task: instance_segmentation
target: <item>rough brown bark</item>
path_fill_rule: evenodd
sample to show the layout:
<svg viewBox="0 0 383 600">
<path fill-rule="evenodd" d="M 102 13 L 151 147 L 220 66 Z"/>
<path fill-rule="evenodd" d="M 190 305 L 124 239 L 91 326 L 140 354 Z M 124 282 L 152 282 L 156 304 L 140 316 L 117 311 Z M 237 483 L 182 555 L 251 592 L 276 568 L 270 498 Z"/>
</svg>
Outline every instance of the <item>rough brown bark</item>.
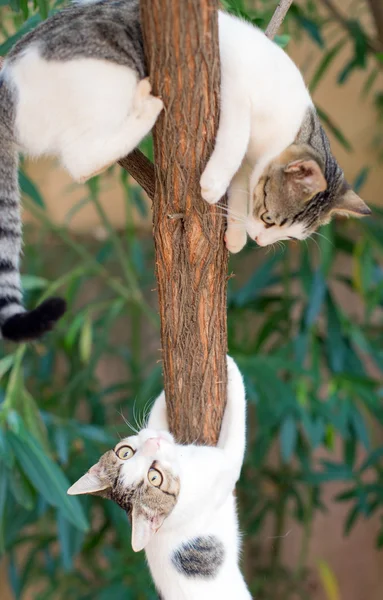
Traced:
<svg viewBox="0 0 383 600">
<path fill-rule="evenodd" d="M 220 72 L 218 43 L 217 0 L 141 0 L 142 25 L 153 93 L 163 98 L 165 109 L 156 124 L 154 132 L 156 187 L 153 209 L 153 220 L 163 353 L 164 382 L 170 426 L 177 440 L 185 443 L 196 441 L 207 444 L 216 444 L 226 401 L 226 305 L 227 253 L 224 243 L 224 221 L 217 208 L 212 208 L 201 199 L 199 181 L 203 169 L 212 151 L 218 122 L 219 106 Z"/>
</svg>

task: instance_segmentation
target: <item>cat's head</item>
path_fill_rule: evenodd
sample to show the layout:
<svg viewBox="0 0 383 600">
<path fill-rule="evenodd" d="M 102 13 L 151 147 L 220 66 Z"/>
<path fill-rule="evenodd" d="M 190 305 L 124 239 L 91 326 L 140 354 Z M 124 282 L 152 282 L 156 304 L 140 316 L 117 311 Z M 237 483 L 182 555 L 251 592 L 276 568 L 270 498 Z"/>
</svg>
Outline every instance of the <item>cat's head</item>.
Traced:
<svg viewBox="0 0 383 600">
<path fill-rule="evenodd" d="M 371 211 L 361 198 L 351 189 L 334 157 L 330 154 L 324 157 L 310 145 L 294 143 L 270 163 L 258 181 L 252 193 L 250 212 L 247 223 L 248 234 L 262 247 L 281 240 L 296 239 L 301 240 L 307 238 L 320 226 L 328 223 L 335 214 L 359 217 L 369 215 Z"/>
<path fill-rule="evenodd" d="M 175 506 L 180 492 L 180 483 L 176 447 L 173 437 L 167 432 L 144 429 L 137 435 L 126 438 L 119 442 L 115 448 L 105 453 L 95 465 L 68 490 L 69 495 L 88 494 L 100 495 L 114 501 L 128 514 L 132 525 L 132 546 L 134 551 L 142 550 L 162 525 Z"/>
</svg>

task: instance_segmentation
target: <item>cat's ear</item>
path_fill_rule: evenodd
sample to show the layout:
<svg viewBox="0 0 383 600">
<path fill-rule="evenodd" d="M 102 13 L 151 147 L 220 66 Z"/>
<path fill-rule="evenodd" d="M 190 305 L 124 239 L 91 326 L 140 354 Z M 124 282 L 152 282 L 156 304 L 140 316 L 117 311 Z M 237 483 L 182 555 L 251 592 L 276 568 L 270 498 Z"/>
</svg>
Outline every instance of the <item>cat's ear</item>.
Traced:
<svg viewBox="0 0 383 600">
<path fill-rule="evenodd" d="M 132 528 L 132 548 L 135 553 L 145 548 L 151 539 L 162 525 L 165 519 L 165 516 L 153 516 L 149 517 L 133 505 L 131 516 Z"/>
<path fill-rule="evenodd" d="M 285 174 L 288 175 L 294 186 L 299 186 L 300 190 L 306 195 L 308 200 L 318 193 L 327 189 L 327 182 L 320 166 L 316 160 L 311 158 L 309 159 L 300 159 L 290 162 L 284 169 Z"/>
<path fill-rule="evenodd" d="M 110 486 L 105 480 L 101 479 L 100 474 L 101 470 L 98 462 L 92 466 L 90 470 L 69 488 L 67 492 L 68 495 L 94 494 L 99 495 L 103 495 L 108 496 L 107 491 Z"/>
<path fill-rule="evenodd" d="M 349 188 L 346 192 L 338 197 L 331 211 L 333 213 L 349 216 L 361 217 L 370 215 L 372 211 L 366 204 L 353 190 Z"/>
</svg>

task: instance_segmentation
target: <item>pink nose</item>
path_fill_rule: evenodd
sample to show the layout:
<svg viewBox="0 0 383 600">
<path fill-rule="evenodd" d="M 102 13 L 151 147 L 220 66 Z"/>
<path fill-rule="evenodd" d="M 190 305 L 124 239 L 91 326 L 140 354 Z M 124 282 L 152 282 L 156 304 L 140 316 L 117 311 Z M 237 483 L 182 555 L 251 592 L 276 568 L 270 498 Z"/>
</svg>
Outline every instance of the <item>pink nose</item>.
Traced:
<svg viewBox="0 0 383 600">
<path fill-rule="evenodd" d="M 144 443 L 143 450 L 143 455 L 146 456 L 151 456 L 155 454 L 156 454 L 160 447 L 161 439 L 159 438 L 150 438 Z"/>
</svg>

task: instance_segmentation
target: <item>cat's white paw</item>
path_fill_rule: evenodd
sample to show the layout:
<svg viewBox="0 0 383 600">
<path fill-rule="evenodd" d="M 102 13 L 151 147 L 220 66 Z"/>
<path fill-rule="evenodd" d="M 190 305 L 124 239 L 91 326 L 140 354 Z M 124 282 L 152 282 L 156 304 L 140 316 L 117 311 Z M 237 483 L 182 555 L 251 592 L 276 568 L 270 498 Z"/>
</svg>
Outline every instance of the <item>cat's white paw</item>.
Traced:
<svg viewBox="0 0 383 600">
<path fill-rule="evenodd" d="M 209 175 L 208 169 L 205 169 L 200 181 L 201 189 L 201 194 L 204 200 L 211 204 L 217 203 L 224 195 L 227 190 L 229 184 L 221 179 L 217 179 Z"/>
<path fill-rule="evenodd" d="M 137 116 L 140 119 L 144 119 L 150 121 L 154 123 L 161 111 L 163 110 L 164 106 L 163 102 L 160 98 L 149 95 L 142 103 L 139 112 Z"/>
<path fill-rule="evenodd" d="M 152 87 L 150 83 L 149 78 L 145 78 L 145 79 L 140 80 L 138 84 L 137 83 L 136 94 L 136 98 L 141 100 L 149 96 L 151 92 Z"/>
<path fill-rule="evenodd" d="M 246 231 L 239 228 L 231 228 L 229 227 L 225 234 L 225 240 L 226 246 L 230 253 L 234 254 L 240 252 L 246 244 L 247 240 L 247 235 Z"/>
</svg>

